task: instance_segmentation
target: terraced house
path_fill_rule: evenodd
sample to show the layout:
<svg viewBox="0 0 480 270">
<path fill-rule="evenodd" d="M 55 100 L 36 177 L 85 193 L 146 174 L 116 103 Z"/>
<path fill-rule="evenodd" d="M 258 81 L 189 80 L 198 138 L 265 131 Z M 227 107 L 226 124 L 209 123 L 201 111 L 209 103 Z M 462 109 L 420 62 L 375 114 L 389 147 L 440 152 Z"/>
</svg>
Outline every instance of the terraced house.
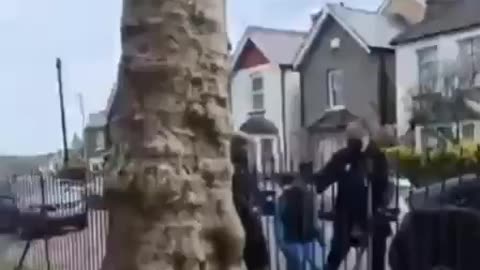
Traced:
<svg viewBox="0 0 480 270">
<path fill-rule="evenodd" d="M 480 10 L 480 0 L 430 0 L 426 2 L 423 21 L 413 25 L 395 38 L 392 42 L 396 49 L 396 74 L 398 134 L 406 133 L 410 128 L 414 128 L 417 151 L 438 143 L 438 135 L 447 139 L 458 138 L 478 141 L 480 136 L 480 18 L 478 14 Z M 409 122 L 414 122 L 415 126 L 410 127 Z"/>
</svg>

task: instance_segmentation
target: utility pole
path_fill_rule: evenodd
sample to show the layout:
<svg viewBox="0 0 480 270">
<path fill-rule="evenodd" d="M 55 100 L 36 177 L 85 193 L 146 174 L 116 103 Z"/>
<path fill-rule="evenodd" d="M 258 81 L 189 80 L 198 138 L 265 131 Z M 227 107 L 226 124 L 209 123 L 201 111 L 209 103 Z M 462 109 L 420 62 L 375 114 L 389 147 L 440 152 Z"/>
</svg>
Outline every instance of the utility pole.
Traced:
<svg viewBox="0 0 480 270">
<path fill-rule="evenodd" d="M 77 95 L 79 104 L 79 107 L 82 119 L 82 129 L 86 128 L 85 127 L 86 122 L 85 113 L 84 101 L 82 93 L 79 92 Z"/>
<path fill-rule="evenodd" d="M 83 140 L 82 147 L 82 154 L 84 159 L 88 164 L 87 157 L 87 153 L 85 143 L 85 128 L 86 122 L 85 115 L 84 102 L 82 93 L 78 93 L 78 97 L 79 107 L 82 118 L 82 142 Z"/>
<path fill-rule="evenodd" d="M 63 94 L 62 73 L 62 63 L 60 58 L 57 58 L 56 61 L 57 77 L 59 92 L 60 103 L 61 121 L 62 128 L 64 155 L 63 159 L 64 163 L 64 166 L 68 166 L 69 157 L 68 154 L 67 134 L 66 121 L 65 115 L 64 98 Z"/>
</svg>

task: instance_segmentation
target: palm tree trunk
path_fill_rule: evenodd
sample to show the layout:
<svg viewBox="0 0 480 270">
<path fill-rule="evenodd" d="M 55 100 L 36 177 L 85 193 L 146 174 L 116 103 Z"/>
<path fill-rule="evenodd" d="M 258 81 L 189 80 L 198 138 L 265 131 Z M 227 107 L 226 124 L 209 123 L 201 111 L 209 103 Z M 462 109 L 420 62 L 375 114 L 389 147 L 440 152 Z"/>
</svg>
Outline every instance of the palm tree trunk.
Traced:
<svg viewBox="0 0 480 270">
<path fill-rule="evenodd" d="M 106 165 L 105 195 L 110 215 L 110 227 L 102 270 L 197 269 L 241 269 L 244 232 L 234 207 L 231 191 L 231 177 L 233 169 L 229 160 L 229 145 L 232 132 L 227 97 L 227 40 L 225 22 L 225 0 L 158 0 L 152 1 L 124 0 L 122 23 L 122 57 L 119 69 L 119 83 L 120 107 L 115 113 L 109 126 L 114 151 Z"/>
</svg>

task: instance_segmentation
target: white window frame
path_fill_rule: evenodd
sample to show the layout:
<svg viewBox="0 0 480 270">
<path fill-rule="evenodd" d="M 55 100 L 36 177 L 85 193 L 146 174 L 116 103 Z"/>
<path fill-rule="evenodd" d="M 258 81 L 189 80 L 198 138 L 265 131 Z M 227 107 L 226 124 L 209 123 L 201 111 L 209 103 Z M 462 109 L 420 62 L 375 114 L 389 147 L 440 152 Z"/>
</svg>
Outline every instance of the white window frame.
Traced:
<svg viewBox="0 0 480 270">
<path fill-rule="evenodd" d="M 260 138 L 260 147 L 261 153 L 260 151 L 261 157 L 262 162 L 269 161 L 270 161 L 270 159 L 275 157 L 274 154 L 274 145 L 275 143 L 274 138 Z M 268 154 L 272 155 L 270 157 L 270 158 L 264 156 L 264 143 L 267 143 L 265 142 L 269 142 L 271 147 L 270 151 L 272 152 Z"/>
<path fill-rule="evenodd" d="M 464 130 L 465 126 L 469 125 L 473 125 L 473 136 L 472 140 L 476 141 L 477 127 L 477 123 L 474 121 L 463 121 L 460 126 L 460 136 L 462 139 L 466 139 L 464 137 Z"/>
<path fill-rule="evenodd" d="M 420 93 L 434 92 L 438 91 L 439 81 L 438 51 L 438 47 L 436 45 L 432 46 L 424 47 L 417 50 L 417 55 L 418 77 L 418 84 Z M 423 82 L 424 73 L 429 73 L 427 72 L 433 73 Z M 430 89 L 426 86 L 431 86 Z"/>
<path fill-rule="evenodd" d="M 272 146 L 273 156 L 275 160 L 275 164 L 274 171 L 277 172 L 280 170 L 281 164 L 281 151 L 279 143 L 279 139 L 277 136 L 273 135 L 251 135 L 257 146 L 255 150 L 256 154 L 255 160 L 256 158 L 256 165 L 257 169 L 259 172 L 263 172 L 262 148 L 262 139 L 265 139 L 272 140 Z"/>
<path fill-rule="evenodd" d="M 423 126 L 417 126 L 416 129 L 417 130 L 416 134 L 416 138 L 415 143 L 416 141 L 416 150 L 417 152 L 421 152 L 427 147 L 423 145 L 423 139 L 422 134 L 423 136 L 423 130 L 427 127 Z M 436 124 L 428 125 L 427 128 L 431 128 L 436 129 L 442 127 L 452 128 L 451 129 L 453 134 L 456 134 L 455 123 L 440 123 Z"/>
<path fill-rule="evenodd" d="M 344 101 L 344 97 L 343 93 L 344 89 L 344 74 L 343 70 L 339 69 L 331 69 L 327 70 L 327 87 L 328 105 L 330 109 L 341 109 L 345 107 Z M 336 75 L 340 75 L 341 77 L 340 79 L 341 89 L 335 89 L 334 80 L 334 76 Z"/>
<path fill-rule="evenodd" d="M 106 150 L 105 149 L 106 143 L 105 139 L 105 135 L 103 131 L 97 131 L 95 135 L 95 139 L 96 151 Z"/>
<path fill-rule="evenodd" d="M 470 80 L 466 86 L 464 81 L 460 84 L 465 87 L 476 86 L 480 86 L 480 35 L 478 35 L 458 40 L 459 58 L 461 65 L 465 64 L 463 61 L 462 56 L 467 58 L 467 63 L 470 63 L 472 72 Z M 468 51 L 464 51 L 466 47 L 470 47 Z"/>
<path fill-rule="evenodd" d="M 474 134 L 473 141 L 477 141 L 477 139 L 480 134 L 479 128 L 480 126 L 480 121 L 470 120 L 464 120 L 459 123 L 459 127 L 457 128 L 460 128 L 459 135 L 461 140 L 463 140 L 464 139 L 463 128 L 465 125 L 473 124 L 474 128 Z M 425 148 L 422 141 L 422 133 L 425 126 L 417 126 L 416 129 L 416 135 L 415 133 L 416 141 L 416 149 L 417 151 L 421 151 Z M 441 123 L 430 125 L 427 127 L 432 128 L 446 127 L 450 126 L 454 135 L 456 135 L 457 125 L 457 124 L 453 122 L 451 123 Z"/>
<path fill-rule="evenodd" d="M 251 81 L 252 107 L 252 111 L 261 111 L 265 110 L 265 84 L 264 77 L 260 74 L 256 73 L 251 75 Z M 256 108 L 255 105 L 255 97 L 259 96 L 263 97 L 262 98 L 262 103 L 261 107 Z M 254 89 L 254 81 L 260 79 L 262 83 L 261 84 L 261 88 L 258 89 Z"/>
</svg>

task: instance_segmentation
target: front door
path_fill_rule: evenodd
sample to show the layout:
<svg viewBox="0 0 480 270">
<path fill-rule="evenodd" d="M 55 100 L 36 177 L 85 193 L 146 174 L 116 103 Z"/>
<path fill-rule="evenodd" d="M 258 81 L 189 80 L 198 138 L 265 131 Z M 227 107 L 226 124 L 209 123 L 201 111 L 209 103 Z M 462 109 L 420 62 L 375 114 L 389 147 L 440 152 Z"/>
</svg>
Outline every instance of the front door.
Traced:
<svg viewBox="0 0 480 270">
<path fill-rule="evenodd" d="M 266 174 L 270 174 L 273 172 L 277 172 L 279 167 L 279 161 L 278 144 L 277 146 L 278 141 L 276 138 L 266 137 L 262 137 L 259 141 L 260 146 L 259 148 L 258 157 L 257 162 L 258 160 L 257 168 L 259 168 L 259 171 Z"/>
</svg>

